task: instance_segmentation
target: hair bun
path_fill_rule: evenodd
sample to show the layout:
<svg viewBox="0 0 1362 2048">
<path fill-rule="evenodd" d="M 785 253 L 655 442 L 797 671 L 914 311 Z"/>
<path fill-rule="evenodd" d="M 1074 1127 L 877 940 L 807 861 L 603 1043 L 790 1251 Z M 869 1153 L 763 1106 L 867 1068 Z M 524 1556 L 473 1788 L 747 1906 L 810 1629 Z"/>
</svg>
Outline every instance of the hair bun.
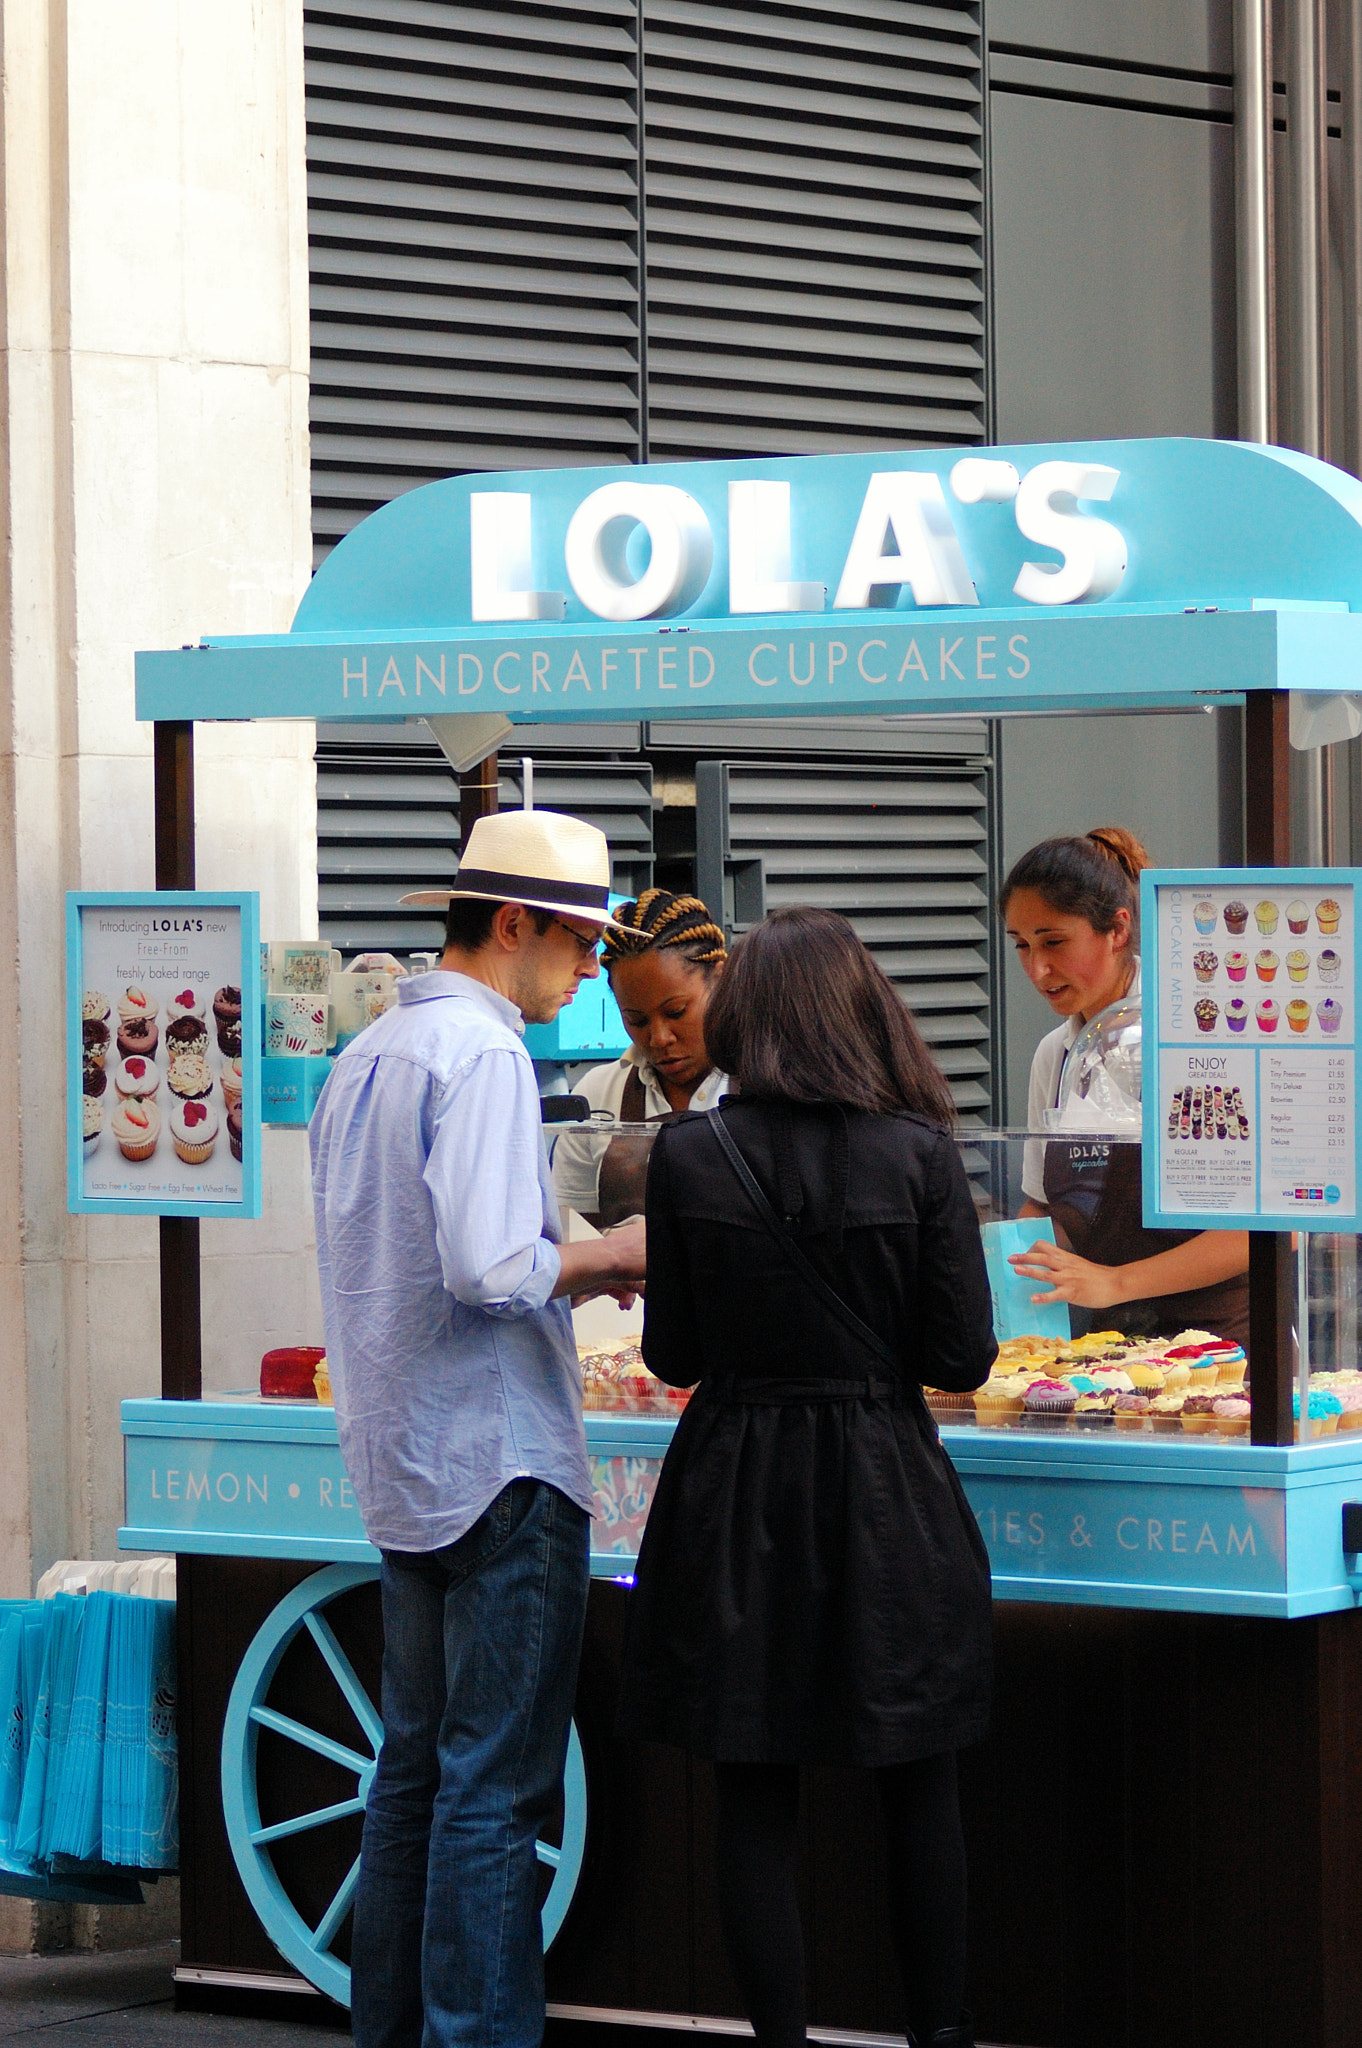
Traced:
<svg viewBox="0 0 1362 2048">
<path fill-rule="evenodd" d="M 1143 845 L 1133 833 L 1119 826 L 1103 826 L 1091 829 L 1085 836 L 1122 870 L 1133 883 L 1137 883 L 1141 873 L 1153 865 L 1151 858 Z"/>
</svg>

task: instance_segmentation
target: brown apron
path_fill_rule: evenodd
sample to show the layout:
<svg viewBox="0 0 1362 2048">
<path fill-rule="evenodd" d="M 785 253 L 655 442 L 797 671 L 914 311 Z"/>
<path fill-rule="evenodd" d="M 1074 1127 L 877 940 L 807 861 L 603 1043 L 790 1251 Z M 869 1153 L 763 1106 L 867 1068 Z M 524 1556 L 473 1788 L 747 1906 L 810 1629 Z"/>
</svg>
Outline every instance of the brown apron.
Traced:
<svg viewBox="0 0 1362 2048">
<path fill-rule="evenodd" d="M 1124 1265 L 1165 1252 L 1191 1240 L 1199 1231 L 1147 1230 L 1142 1221 L 1141 1147 L 1132 1143 L 1114 1145 L 1077 1135 L 1049 1140 L 1045 1147 L 1044 1193 L 1059 1240 L 1081 1257 L 1101 1265 Z M 1172 1336 L 1187 1328 L 1202 1328 L 1248 1347 L 1248 1281 L 1246 1273 L 1210 1286 L 1093 1311 L 1070 1307 L 1074 1335 L 1117 1323 L 1127 1335 L 1149 1338 Z"/>
<path fill-rule="evenodd" d="M 602 1229 L 644 1212 L 648 1163 L 652 1148 L 652 1138 L 637 1135 L 612 1139 L 606 1151 L 599 1170 L 597 1211 Z M 672 1112 L 648 1116 L 646 1091 L 637 1067 L 631 1065 L 626 1076 L 619 1114 L 621 1122 L 654 1124 L 660 1126 L 671 1119 Z"/>
</svg>

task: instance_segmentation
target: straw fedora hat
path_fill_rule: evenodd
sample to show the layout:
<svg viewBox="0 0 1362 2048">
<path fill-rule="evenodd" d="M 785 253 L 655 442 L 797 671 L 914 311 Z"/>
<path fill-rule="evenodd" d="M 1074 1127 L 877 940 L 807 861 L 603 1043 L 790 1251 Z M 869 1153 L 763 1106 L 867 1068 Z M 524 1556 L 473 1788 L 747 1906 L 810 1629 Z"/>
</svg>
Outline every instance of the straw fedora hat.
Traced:
<svg viewBox="0 0 1362 2048">
<path fill-rule="evenodd" d="M 514 902 L 624 930 L 609 914 L 610 860 L 607 837 L 596 827 L 566 815 L 539 809 L 508 811 L 477 819 L 462 853 L 455 887 L 414 891 L 398 899 L 405 906 L 443 906 L 458 898 Z"/>
</svg>

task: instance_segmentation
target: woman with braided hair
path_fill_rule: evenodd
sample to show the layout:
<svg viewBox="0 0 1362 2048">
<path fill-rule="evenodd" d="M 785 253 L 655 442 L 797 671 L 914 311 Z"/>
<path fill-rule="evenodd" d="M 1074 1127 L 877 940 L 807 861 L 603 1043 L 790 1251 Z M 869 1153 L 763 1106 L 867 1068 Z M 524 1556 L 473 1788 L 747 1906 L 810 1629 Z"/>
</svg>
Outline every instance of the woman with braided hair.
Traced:
<svg viewBox="0 0 1362 2048">
<path fill-rule="evenodd" d="M 725 936 L 700 898 L 654 888 L 616 909 L 616 926 L 607 931 L 603 963 L 632 1044 L 620 1059 L 591 1069 L 573 1087 L 594 1109 L 629 1123 L 656 1122 L 680 1110 L 707 1110 L 728 1091 L 728 1076 L 714 1070 L 704 1039 L 704 1016 L 726 960 Z M 554 1176 L 559 1199 L 594 1223 L 609 1223 L 641 1211 L 649 1141 L 616 1140 L 607 1150 L 587 1137 L 564 1136 L 554 1151 Z"/>
</svg>

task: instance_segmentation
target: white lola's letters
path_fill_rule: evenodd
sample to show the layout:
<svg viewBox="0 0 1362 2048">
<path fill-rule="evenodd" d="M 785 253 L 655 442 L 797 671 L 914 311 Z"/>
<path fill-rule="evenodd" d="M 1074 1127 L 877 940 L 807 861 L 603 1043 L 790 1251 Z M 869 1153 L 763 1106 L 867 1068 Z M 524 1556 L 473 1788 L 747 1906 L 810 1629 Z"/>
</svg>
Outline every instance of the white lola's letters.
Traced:
<svg viewBox="0 0 1362 2048">
<path fill-rule="evenodd" d="M 703 594 L 713 567 L 714 541 L 704 508 L 679 486 L 620 480 L 591 491 L 571 516 L 563 545 L 568 581 L 586 611 L 612 622 L 674 617 L 689 610 Z M 1080 509 L 1081 501 L 1109 502 L 1121 472 L 1100 463 L 1044 461 L 1022 476 L 1010 461 L 986 456 L 963 456 L 950 470 L 950 492 L 960 505 L 1013 505 L 1019 533 L 1062 556 L 1060 562 L 1024 561 L 1012 589 L 1023 601 L 1049 607 L 1102 600 L 1119 589 L 1127 570 L 1127 543 L 1115 525 Z M 874 473 L 869 480 L 833 600 L 834 609 L 894 608 L 906 585 L 917 608 L 978 606 L 980 602 L 941 481 L 933 471 L 904 470 Z M 783 480 L 742 479 L 728 484 L 728 611 L 730 615 L 822 612 L 827 594 L 823 584 L 793 579 L 790 483 Z M 471 616 L 474 621 L 563 620 L 565 593 L 533 589 L 531 494 L 522 492 L 475 492 L 469 497 Z M 637 529 L 647 534 L 646 565 L 638 545 Z"/>
</svg>

